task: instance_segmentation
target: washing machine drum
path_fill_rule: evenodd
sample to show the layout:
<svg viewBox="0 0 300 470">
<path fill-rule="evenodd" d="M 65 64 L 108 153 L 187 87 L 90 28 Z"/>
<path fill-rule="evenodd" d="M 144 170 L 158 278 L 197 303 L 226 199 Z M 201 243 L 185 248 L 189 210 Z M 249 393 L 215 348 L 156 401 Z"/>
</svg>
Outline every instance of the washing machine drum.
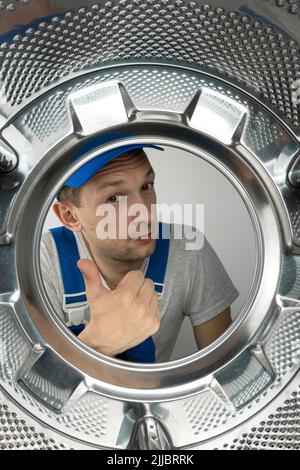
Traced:
<svg viewBox="0 0 300 470">
<path fill-rule="evenodd" d="M 21 448 L 206 449 L 299 448 L 300 350 L 300 129 L 300 27 L 300 2 L 295 0 L 238 1 L 132 0 L 111 1 L 65 0 L 42 2 L 38 0 L 1 0 L 0 5 L 1 42 L 0 47 L 0 353 L 0 447 Z M 205 158 L 231 178 L 243 198 L 253 222 L 257 252 L 256 271 L 250 293 L 240 313 L 227 332 L 207 349 L 176 361 L 143 365 L 109 358 L 86 347 L 58 320 L 45 292 L 39 262 L 39 248 L 43 223 L 51 203 L 66 177 L 94 155 L 119 146 L 141 142 L 175 147 Z"/>
</svg>

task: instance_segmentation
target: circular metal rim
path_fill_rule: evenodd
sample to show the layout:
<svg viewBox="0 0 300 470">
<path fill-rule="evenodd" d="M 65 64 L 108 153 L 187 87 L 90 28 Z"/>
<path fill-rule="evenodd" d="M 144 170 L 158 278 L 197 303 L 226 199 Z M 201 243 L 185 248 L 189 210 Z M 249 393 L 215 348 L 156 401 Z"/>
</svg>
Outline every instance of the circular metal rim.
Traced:
<svg viewBox="0 0 300 470">
<path fill-rule="evenodd" d="M 115 397 L 126 396 L 126 399 L 138 399 L 139 401 L 142 399 L 141 394 L 146 395 L 142 398 L 148 400 L 162 400 L 167 398 L 169 400 L 173 398 L 174 399 L 196 393 L 202 388 L 207 386 L 207 381 L 198 378 L 191 382 L 187 382 L 183 387 L 178 385 L 175 387 L 172 383 L 172 390 L 169 386 L 162 389 L 155 389 L 155 390 L 146 388 L 146 393 L 144 389 L 135 390 L 132 394 L 129 388 L 119 387 L 119 385 L 114 385 L 114 393 L 111 395 L 111 390 L 107 390 L 107 387 L 103 387 L 103 382 L 101 382 L 101 387 L 98 389 L 105 394 Z M 166 369 L 174 371 L 179 364 L 179 369 L 189 364 L 194 364 L 205 356 L 207 357 L 211 352 L 211 348 L 207 348 L 207 351 L 197 353 L 187 358 L 158 365 L 154 365 L 140 368 L 138 367 L 139 372 L 143 374 L 146 371 L 152 375 L 158 370 L 166 370 Z M 126 366 L 122 364 L 121 369 L 128 375 L 134 368 L 134 376 L 137 370 L 134 365 Z M 106 358 L 105 362 L 112 367 L 117 360 L 108 361 Z M 162 145 L 167 142 L 157 139 L 155 143 Z M 226 340 L 227 335 L 230 335 L 231 331 L 224 336 L 223 345 Z M 249 347 L 249 342 L 248 340 L 244 345 L 244 347 Z M 153 137 L 148 141 L 153 143 Z M 121 145 L 119 141 L 115 146 Z M 142 138 L 143 142 L 145 142 L 145 137 Z M 84 161 L 81 158 L 80 164 Z M 240 319 L 239 325 L 243 322 Z M 92 158 L 90 155 L 86 159 Z M 57 186 L 54 191 L 57 192 Z M 137 142 L 136 138 L 133 142 Z M 74 171 L 74 167 L 70 172 Z M 278 255 L 280 250 L 277 250 Z M 35 265 L 35 270 L 38 269 Z M 277 271 L 280 272 L 280 267 Z M 176 387 L 176 392 L 173 391 Z M 212 348 L 215 349 L 216 345 Z M 252 338 L 248 338 L 249 341 Z M 146 386 L 150 386 L 147 383 Z M 193 360 L 189 359 L 192 357 Z"/>
</svg>

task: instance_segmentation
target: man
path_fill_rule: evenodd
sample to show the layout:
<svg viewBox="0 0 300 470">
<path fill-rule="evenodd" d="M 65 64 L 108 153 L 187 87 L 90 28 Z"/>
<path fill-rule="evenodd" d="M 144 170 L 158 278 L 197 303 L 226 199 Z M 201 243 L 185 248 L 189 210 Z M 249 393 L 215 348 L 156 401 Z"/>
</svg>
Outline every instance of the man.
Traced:
<svg viewBox="0 0 300 470">
<path fill-rule="evenodd" d="M 186 250 L 187 239 L 175 239 L 175 224 L 169 224 L 169 241 L 161 240 L 163 224 L 159 223 L 159 236 L 155 238 L 151 227 L 155 222 L 152 208 L 157 203 L 154 185 L 155 174 L 143 147 L 161 148 L 150 145 L 133 145 L 119 148 L 96 157 L 83 166 L 68 179 L 53 205 L 53 209 L 63 226 L 43 234 L 41 245 L 41 267 L 45 286 L 49 299 L 60 317 L 81 341 L 97 351 L 110 356 L 138 362 L 163 362 L 169 360 L 185 315 L 190 318 L 198 348 L 204 348 L 220 336 L 231 324 L 230 305 L 239 295 L 217 255 L 205 237 L 200 249 Z M 108 219 L 116 237 L 103 238 L 99 232 L 99 222 L 104 221 L 102 207 L 112 208 L 116 218 Z M 143 220 L 130 215 L 130 209 L 138 204 L 145 208 Z M 125 237 L 120 237 L 120 221 L 125 222 Z M 127 213 L 122 212 L 122 202 L 126 198 Z"/>
</svg>

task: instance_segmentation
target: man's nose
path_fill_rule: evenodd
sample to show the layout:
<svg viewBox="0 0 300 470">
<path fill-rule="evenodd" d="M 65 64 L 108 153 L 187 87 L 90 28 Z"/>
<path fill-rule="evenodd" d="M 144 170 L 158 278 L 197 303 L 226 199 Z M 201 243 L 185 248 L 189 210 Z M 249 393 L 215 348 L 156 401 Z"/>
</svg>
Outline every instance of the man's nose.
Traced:
<svg viewBox="0 0 300 470">
<path fill-rule="evenodd" d="M 145 200 L 145 199 L 142 194 L 137 194 L 133 196 L 128 207 L 129 215 L 130 216 L 136 217 L 138 215 L 140 219 L 142 218 L 149 223 L 151 223 L 152 211 L 152 204 L 149 200 Z"/>
</svg>

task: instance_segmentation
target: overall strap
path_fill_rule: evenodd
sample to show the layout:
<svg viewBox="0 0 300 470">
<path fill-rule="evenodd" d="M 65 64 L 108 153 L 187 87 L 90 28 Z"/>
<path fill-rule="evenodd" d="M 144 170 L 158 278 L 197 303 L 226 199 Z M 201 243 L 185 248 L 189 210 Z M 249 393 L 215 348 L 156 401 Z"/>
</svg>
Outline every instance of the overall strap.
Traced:
<svg viewBox="0 0 300 470">
<path fill-rule="evenodd" d="M 150 257 L 147 270 L 145 274 L 145 277 L 152 279 L 155 285 L 155 289 L 161 299 L 163 294 L 164 284 L 164 280 L 168 262 L 170 230 L 170 224 L 159 222 L 159 230 L 158 237 L 156 241 L 156 248 L 154 253 Z M 162 238 L 165 236 L 167 238 Z"/>
<path fill-rule="evenodd" d="M 69 306 L 87 301 L 86 295 L 84 278 L 77 266 L 77 262 L 80 257 L 78 248 L 74 233 L 65 226 L 50 229 L 54 239 L 58 253 L 63 283 L 64 289 L 64 304 Z M 163 294 L 165 273 L 167 268 L 169 249 L 169 225 L 159 221 L 159 230 L 155 252 L 150 256 L 147 270 L 144 276 L 153 280 L 156 291 L 161 299 Z M 151 336 L 142 343 L 119 354 L 117 357 L 121 359 L 138 362 L 155 362 L 155 345 Z M 83 324 L 69 326 L 69 329 L 76 335 L 80 334 L 86 326 Z"/>
<path fill-rule="evenodd" d="M 81 272 L 77 266 L 77 262 L 80 257 L 78 248 L 74 233 L 70 230 L 63 226 L 61 227 L 51 228 L 50 230 L 54 238 L 59 258 L 60 266 L 64 289 L 64 303 L 68 305 L 80 302 L 87 302 L 85 284 L 83 276 Z"/>
</svg>

